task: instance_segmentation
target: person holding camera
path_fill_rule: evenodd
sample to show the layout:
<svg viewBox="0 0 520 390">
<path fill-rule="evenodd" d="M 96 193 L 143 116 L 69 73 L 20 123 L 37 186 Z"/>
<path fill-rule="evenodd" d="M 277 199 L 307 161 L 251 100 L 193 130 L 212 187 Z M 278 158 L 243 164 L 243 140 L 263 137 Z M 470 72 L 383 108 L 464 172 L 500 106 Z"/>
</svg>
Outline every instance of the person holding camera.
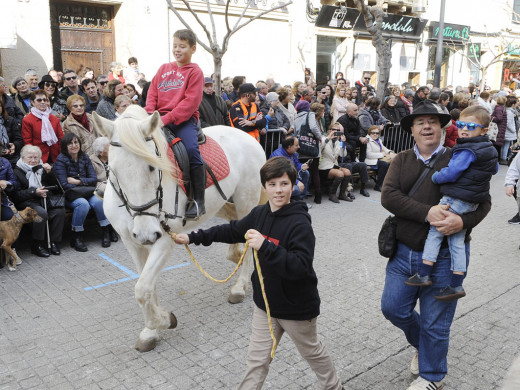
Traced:
<svg viewBox="0 0 520 390">
<path fill-rule="evenodd" d="M 343 147 L 346 143 L 346 137 L 337 124 L 333 124 L 329 130 L 325 139 L 321 144 L 321 158 L 319 164 L 320 180 L 323 182 L 332 179 L 333 181 L 329 188 L 329 200 L 335 203 L 340 203 L 339 200 L 343 200 L 351 203 L 353 199 L 345 193 L 346 190 L 351 177 L 351 171 L 348 169 L 340 166 L 338 162 L 338 157 L 342 151 Z M 339 187 L 340 189 L 339 196 L 335 196 Z"/>
<path fill-rule="evenodd" d="M 17 209 L 20 210 L 29 207 L 33 208 L 43 220 L 42 222 L 32 222 L 32 239 L 31 252 L 39 257 L 49 257 L 50 254 L 57 255 L 61 253 L 58 245 L 61 241 L 65 218 L 65 210 L 63 205 L 60 207 L 54 207 L 48 199 L 49 191 L 49 186 L 55 186 L 57 182 L 55 177 L 51 172 L 52 167 L 47 163 L 43 163 L 41 159 L 42 153 L 39 147 L 32 145 L 26 145 L 21 150 L 21 156 L 16 165 L 13 172 L 19 184 L 19 189 L 12 194 L 12 199 Z M 47 223 L 48 220 L 49 232 L 50 248 L 44 243 Z M 46 202 L 45 206 L 42 202 Z"/>
</svg>

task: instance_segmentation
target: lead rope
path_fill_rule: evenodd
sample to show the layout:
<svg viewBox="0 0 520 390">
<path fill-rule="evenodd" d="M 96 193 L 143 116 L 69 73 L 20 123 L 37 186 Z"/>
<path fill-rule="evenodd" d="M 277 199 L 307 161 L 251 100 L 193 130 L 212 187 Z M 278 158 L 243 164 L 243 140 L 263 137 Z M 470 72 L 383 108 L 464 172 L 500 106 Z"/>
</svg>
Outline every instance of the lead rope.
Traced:
<svg viewBox="0 0 520 390">
<path fill-rule="evenodd" d="M 269 327 L 270 332 L 273 344 L 270 356 L 273 360 L 276 351 L 277 343 L 274 334 L 270 312 L 264 285 L 263 278 L 256 248 L 253 252 L 257 271 L 260 283 L 263 299 L 265 304 Z M 225 283 L 230 280 L 233 275 L 238 271 L 238 269 L 242 264 L 248 249 L 249 244 L 246 241 L 244 250 L 234 270 L 227 278 L 220 280 L 215 278 L 210 275 L 202 268 L 193 255 L 187 244 L 184 245 L 190 257 L 202 274 L 214 282 L 219 283 Z M 164 229 L 170 236 L 175 241 L 176 234 L 171 230 L 167 224 L 162 224 Z M 245 237 L 247 241 L 247 235 Z"/>
</svg>

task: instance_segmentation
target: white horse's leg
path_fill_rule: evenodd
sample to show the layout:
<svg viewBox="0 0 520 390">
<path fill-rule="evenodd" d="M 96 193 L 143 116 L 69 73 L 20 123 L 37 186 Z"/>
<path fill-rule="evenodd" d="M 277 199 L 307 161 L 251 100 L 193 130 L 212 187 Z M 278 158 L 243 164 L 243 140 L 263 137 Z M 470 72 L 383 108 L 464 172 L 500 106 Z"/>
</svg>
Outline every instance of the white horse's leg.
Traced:
<svg viewBox="0 0 520 390">
<path fill-rule="evenodd" d="M 260 187 L 258 187 L 255 192 L 254 185 L 235 191 L 234 198 L 234 211 L 226 210 L 230 217 L 238 219 L 245 217 L 258 203 L 260 199 Z M 249 249 L 245 256 L 243 264 L 238 273 L 238 277 L 236 282 L 232 287 L 227 300 L 231 303 L 240 303 L 244 300 L 247 287 L 252 272 L 253 258 L 251 251 Z M 228 251 L 228 259 L 230 253 Z M 239 248 L 238 247 L 233 249 L 235 250 Z"/>
<path fill-rule="evenodd" d="M 136 349 L 142 352 L 148 351 L 154 348 L 159 338 L 158 336 L 157 329 L 163 329 L 174 328 L 177 324 L 177 320 L 173 313 L 169 313 L 162 308 L 159 303 L 156 291 L 156 286 L 159 275 L 164 266 L 168 256 L 173 248 L 173 243 L 168 235 L 159 240 L 152 246 L 145 264 L 137 283 L 135 287 L 135 296 L 143 312 L 145 323 L 145 327 L 141 333 L 136 344 Z"/>
</svg>

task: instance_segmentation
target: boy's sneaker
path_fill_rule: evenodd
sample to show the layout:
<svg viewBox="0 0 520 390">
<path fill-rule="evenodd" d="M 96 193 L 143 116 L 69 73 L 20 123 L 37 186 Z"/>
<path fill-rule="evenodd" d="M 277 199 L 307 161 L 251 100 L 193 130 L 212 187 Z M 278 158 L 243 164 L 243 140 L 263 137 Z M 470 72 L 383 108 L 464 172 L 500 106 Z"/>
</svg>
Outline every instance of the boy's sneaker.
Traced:
<svg viewBox="0 0 520 390">
<path fill-rule="evenodd" d="M 508 221 L 509 224 L 520 224 L 520 216 L 518 212 L 514 217 L 509 220 Z"/>
<path fill-rule="evenodd" d="M 417 273 L 411 277 L 407 280 L 405 282 L 406 285 L 416 287 L 430 286 L 432 283 L 430 276 L 428 275 L 422 277 Z"/>
<path fill-rule="evenodd" d="M 411 383 L 407 390 L 439 390 L 443 389 L 443 382 L 441 381 L 437 382 L 429 381 L 421 377 L 418 377 L 415 381 Z"/>
<path fill-rule="evenodd" d="M 419 373 L 419 363 L 418 352 L 417 349 L 412 359 L 410 366 L 410 370 L 413 375 L 418 375 Z"/>
<path fill-rule="evenodd" d="M 443 301 L 451 301 L 464 297 L 466 294 L 463 287 L 461 286 L 453 287 L 448 285 L 448 286 L 440 290 L 440 291 L 439 295 L 433 297 L 435 298 L 435 299 Z"/>
</svg>

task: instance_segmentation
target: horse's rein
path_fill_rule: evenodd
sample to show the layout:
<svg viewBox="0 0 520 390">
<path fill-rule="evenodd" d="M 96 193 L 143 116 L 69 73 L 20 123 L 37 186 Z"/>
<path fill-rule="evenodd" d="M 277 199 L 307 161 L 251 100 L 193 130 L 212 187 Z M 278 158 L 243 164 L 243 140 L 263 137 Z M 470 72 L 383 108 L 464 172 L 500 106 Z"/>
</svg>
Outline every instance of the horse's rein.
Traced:
<svg viewBox="0 0 520 390">
<path fill-rule="evenodd" d="M 272 326 L 271 316 L 266 294 L 260 265 L 258 257 L 258 251 L 254 248 L 254 255 L 255 263 L 260 283 L 262 294 L 266 309 L 266 312 L 268 319 L 269 328 L 273 344 L 271 352 L 271 359 L 273 359 L 276 351 L 277 343 Z M 248 249 L 249 245 L 246 241 L 245 245 L 244 250 L 235 268 L 227 278 L 219 280 L 213 277 L 206 272 L 197 261 L 186 243 L 184 245 L 190 257 L 202 274 L 212 281 L 218 283 L 225 283 L 230 280 L 242 264 Z M 176 236 L 176 235 L 166 223 L 161 222 L 162 227 L 170 236 L 174 241 Z M 247 241 L 247 233 L 246 235 L 246 239 Z"/>
<path fill-rule="evenodd" d="M 156 197 L 147 203 L 140 205 L 133 205 L 128 199 L 123 192 L 116 174 L 113 170 L 109 168 L 110 173 L 108 179 L 109 182 L 123 204 L 119 207 L 125 207 L 130 215 L 134 218 L 137 216 L 152 216 L 159 219 L 163 213 L 166 219 L 174 218 L 183 218 L 177 215 L 178 207 L 178 185 L 175 198 L 175 214 L 170 214 L 162 210 L 163 202 L 162 169 L 158 169 L 159 179 L 159 184 L 156 190 Z M 153 137 L 145 137 L 145 142 L 154 141 L 156 155 L 160 156 L 159 150 Z M 156 205 L 158 205 L 159 209 L 158 213 L 153 213 L 145 211 Z M 109 145 L 116 147 L 123 147 L 121 143 L 113 141 L 111 141 Z M 112 175 L 117 183 L 117 188 L 114 184 L 111 179 Z"/>
</svg>

